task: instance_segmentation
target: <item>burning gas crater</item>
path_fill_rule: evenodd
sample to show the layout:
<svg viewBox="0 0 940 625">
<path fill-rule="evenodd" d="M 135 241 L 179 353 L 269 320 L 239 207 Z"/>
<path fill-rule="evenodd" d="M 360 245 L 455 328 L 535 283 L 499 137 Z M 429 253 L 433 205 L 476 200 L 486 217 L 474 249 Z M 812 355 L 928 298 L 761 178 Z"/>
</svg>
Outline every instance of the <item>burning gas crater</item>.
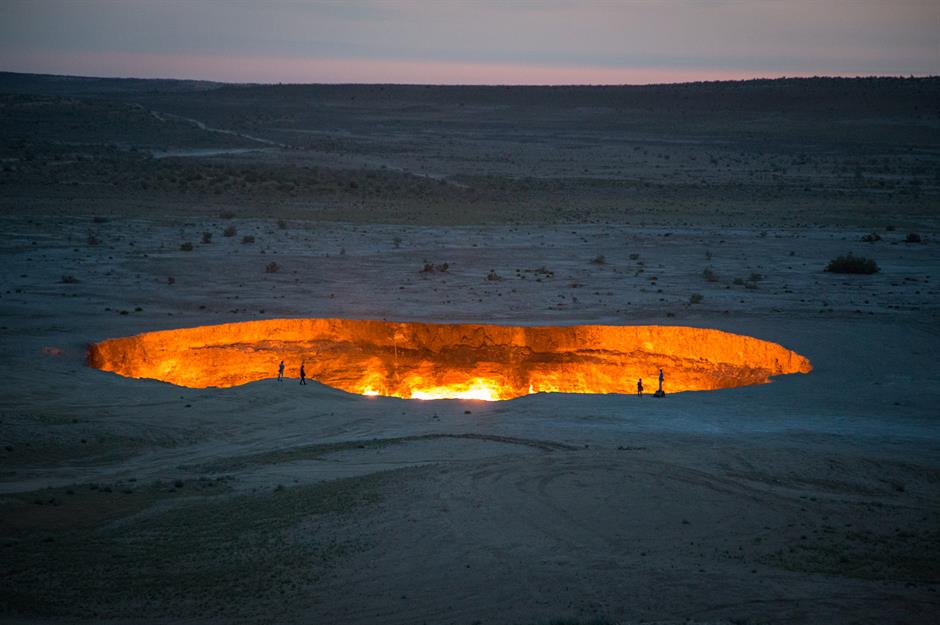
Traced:
<svg viewBox="0 0 940 625">
<path fill-rule="evenodd" d="M 636 393 L 636 381 L 642 377 L 647 393 L 656 390 L 659 368 L 665 369 L 667 392 L 709 390 L 767 383 L 772 375 L 811 372 L 812 366 L 806 358 L 775 343 L 709 329 L 663 326 L 601 326 L 595 325 L 538 327 L 462 324 L 395 323 L 369 320 L 318 319 L 277 319 L 160 331 L 103 341 L 89 347 L 88 360 L 93 367 L 128 377 L 154 379 L 191 388 L 228 387 L 276 377 L 280 361 L 285 361 L 285 376 L 296 379 L 302 362 L 308 378 L 355 394 L 392 396 L 410 399 L 460 399 L 504 400 L 541 392 L 582 393 Z"/>
</svg>

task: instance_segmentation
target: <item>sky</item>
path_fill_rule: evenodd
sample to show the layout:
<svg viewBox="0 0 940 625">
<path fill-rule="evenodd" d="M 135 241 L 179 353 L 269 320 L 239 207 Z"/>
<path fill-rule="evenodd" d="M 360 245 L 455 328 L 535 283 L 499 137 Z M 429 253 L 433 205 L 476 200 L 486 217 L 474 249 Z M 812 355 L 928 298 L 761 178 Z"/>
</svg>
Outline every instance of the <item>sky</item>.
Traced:
<svg viewBox="0 0 940 625">
<path fill-rule="evenodd" d="M 232 82 L 500 84 L 640 84 L 787 76 L 940 75 L 940 0 L 347 0 L 331 1 L 239 0 L 0 0 L 0 70 L 71 75 L 201 79 Z"/>
</svg>

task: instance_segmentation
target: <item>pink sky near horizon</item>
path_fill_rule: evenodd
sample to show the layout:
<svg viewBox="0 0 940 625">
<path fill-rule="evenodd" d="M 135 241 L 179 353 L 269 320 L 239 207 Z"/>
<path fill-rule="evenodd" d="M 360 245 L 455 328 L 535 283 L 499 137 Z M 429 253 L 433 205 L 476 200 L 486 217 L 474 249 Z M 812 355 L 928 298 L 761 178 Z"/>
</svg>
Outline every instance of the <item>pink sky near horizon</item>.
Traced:
<svg viewBox="0 0 940 625">
<path fill-rule="evenodd" d="M 358 83 L 439 84 L 597 85 L 610 84 L 652 84 L 761 78 L 812 76 L 804 71 L 761 73 L 731 69 L 573 66 L 508 63 L 478 63 L 400 60 L 322 59 L 202 55 L 81 52 L 66 56 L 52 54 L 6 55 L 0 62 L 0 70 L 40 73 L 105 77 L 167 78 L 244 83 Z"/>
</svg>

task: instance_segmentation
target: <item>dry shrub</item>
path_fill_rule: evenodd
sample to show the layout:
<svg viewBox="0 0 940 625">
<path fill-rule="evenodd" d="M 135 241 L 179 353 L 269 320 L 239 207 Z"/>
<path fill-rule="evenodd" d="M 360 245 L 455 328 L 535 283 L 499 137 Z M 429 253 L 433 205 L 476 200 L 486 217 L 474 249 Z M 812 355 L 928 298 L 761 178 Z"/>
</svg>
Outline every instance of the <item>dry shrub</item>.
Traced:
<svg viewBox="0 0 940 625">
<path fill-rule="evenodd" d="M 831 260 L 824 271 L 835 273 L 862 274 L 873 274 L 879 271 L 879 267 L 874 260 L 859 256 L 854 256 L 851 252 L 837 257 Z"/>
</svg>

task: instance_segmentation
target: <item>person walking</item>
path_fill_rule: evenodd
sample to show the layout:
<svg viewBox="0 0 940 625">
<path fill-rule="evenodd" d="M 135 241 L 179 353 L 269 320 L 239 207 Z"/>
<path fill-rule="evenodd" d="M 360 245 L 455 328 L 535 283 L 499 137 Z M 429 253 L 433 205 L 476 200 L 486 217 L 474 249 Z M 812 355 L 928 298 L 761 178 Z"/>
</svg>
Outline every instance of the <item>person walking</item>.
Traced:
<svg viewBox="0 0 940 625">
<path fill-rule="evenodd" d="M 278 372 L 278 376 L 277 378 L 278 382 L 282 382 L 285 368 L 285 365 L 283 360 L 281 360 L 279 365 Z"/>
<path fill-rule="evenodd" d="M 302 363 L 300 369 L 300 384 L 302 385 L 306 385 L 306 381 L 305 380 L 306 376 L 305 371 L 305 366 L 303 362 Z"/>
<path fill-rule="evenodd" d="M 643 395 L 643 386 L 642 379 L 638 379 L 637 384 L 637 393 L 638 397 Z"/>
</svg>

